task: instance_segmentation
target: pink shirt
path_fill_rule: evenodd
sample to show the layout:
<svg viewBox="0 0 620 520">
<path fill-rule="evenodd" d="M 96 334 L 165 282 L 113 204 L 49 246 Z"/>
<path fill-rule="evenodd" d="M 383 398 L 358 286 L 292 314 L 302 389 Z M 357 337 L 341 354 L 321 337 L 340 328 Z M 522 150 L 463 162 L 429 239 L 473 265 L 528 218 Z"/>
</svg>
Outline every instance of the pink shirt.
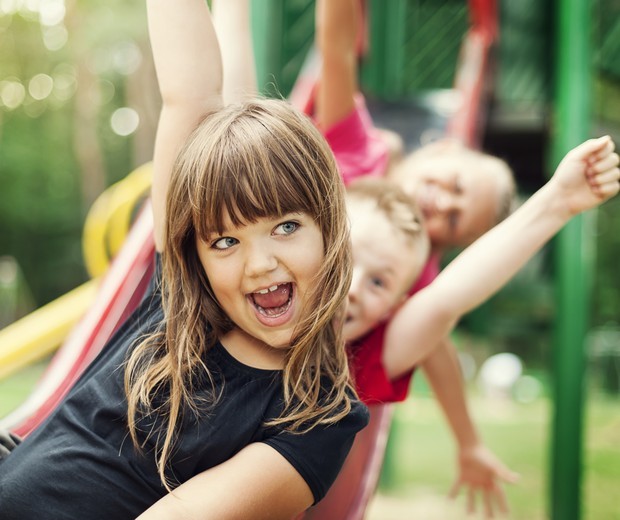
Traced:
<svg viewBox="0 0 620 520">
<path fill-rule="evenodd" d="M 389 154 L 388 146 L 378 133 L 374 126 L 362 95 L 358 94 L 355 98 L 355 109 L 349 116 L 335 124 L 325 131 L 324 135 L 333 152 L 345 185 L 349 184 L 355 179 L 366 176 L 384 176 L 388 164 Z"/>
</svg>

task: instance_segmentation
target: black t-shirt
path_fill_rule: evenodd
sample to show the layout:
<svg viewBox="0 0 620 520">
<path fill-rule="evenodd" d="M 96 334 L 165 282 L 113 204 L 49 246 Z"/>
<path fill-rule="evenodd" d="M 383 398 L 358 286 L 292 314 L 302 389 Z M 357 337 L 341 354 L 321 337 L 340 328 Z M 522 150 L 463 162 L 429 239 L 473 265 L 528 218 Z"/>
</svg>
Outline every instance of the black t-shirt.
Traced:
<svg viewBox="0 0 620 520">
<path fill-rule="evenodd" d="M 163 318 L 160 293 L 154 282 L 140 305 L 82 376 L 57 410 L 0 464 L 0 517 L 5 520 L 77 519 L 133 519 L 167 493 L 160 481 L 155 465 L 154 442 L 148 441 L 142 452 L 137 451 L 129 436 L 126 421 L 127 406 L 123 384 L 124 373 L 123 364 L 135 339 L 157 327 Z M 217 391 L 222 393 L 215 407 L 197 417 L 191 413 L 185 414 L 178 443 L 170 462 L 170 476 L 181 482 L 230 458 L 251 442 L 265 442 L 284 456 L 306 481 L 317 502 L 323 497 L 336 477 L 349 450 L 356 433 L 367 424 L 368 414 L 364 405 L 355 400 L 352 412 L 336 425 L 316 427 L 306 434 L 295 434 L 264 426 L 265 421 L 279 416 L 282 409 L 281 371 L 257 369 L 243 364 L 231 356 L 219 342 L 208 354 L 206 362 L 213 375 Z M 201 390 L 207 398 L 212 390 L 209 384 Z M 142 430 L 149 428 L 148 420 L 143 418 Z"/>
</svg>

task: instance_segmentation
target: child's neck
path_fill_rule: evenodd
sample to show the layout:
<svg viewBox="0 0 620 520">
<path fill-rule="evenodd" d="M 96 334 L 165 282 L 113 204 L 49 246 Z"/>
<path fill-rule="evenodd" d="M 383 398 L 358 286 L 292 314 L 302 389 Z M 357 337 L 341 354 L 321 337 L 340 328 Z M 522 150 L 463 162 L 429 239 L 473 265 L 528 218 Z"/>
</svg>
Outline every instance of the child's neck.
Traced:
<svg viewBox="0 0 620 520">
<path fill-rule="evenodd" d="M 268 345 L 250 335 L 238 328 L 234 328 L 221 338 L 221 342 L 228 353 L 240 362 L 244 364 L 258 369 L 279 370 L 283 368 L 285 359 L 286 352 L 286 348 L 275 348 Z"/>
</svg>

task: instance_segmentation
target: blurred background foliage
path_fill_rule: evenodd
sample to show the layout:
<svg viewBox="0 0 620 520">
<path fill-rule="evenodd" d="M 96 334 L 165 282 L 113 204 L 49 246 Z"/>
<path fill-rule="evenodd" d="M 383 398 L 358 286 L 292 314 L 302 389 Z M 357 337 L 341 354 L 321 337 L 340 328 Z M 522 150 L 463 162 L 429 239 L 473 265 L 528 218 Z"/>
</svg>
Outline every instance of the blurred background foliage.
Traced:
<svg viewBox="0 0 620 520">
<path fill-rule="evenodd" d="M 157 102 L 151 75 L 150 53 L 147 43 L 143 2 L 36 0 L 1 0 L 0 5 L 0 167 L 0 254 L 13 256 L 37 306 L 47 302 L 75 287 L 86 278 L 82 258 L 80 237 L 85 216 L 92 203 L 105 187 L 125 176 L 133 167 L 150 159 Z"/>
</svg>

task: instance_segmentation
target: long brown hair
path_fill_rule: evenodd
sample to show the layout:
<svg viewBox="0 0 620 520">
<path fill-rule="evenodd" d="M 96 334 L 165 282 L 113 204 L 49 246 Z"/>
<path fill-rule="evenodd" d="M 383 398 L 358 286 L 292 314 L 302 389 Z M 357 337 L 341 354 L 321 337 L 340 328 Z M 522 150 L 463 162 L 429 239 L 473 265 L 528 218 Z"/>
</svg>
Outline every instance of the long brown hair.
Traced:
<svg viewBox="0 0 620 520">
<path fill-rule="evenodd" d="M 165 418 L 165 432 L 158 433 L 157 464 L 162 483 L 169 489 L 171 485 L 165 472 L 183 414 L 188 411 L 200 414 L 204 404 L 196 401 L 194 390 L 199 381 L 211 380 L 204 356 L 218 339 L 234 327 L 215 297 L 197 254 L 196 240 L 204 240 L 212 232 L 222 232 L 225 211 L 236 225 L 294 212 L 305 212 L 314 218 L 323 236 L 324 260 L 315 280 L 303 319 L 296 326 L 283 370 L 284 413 L 268 424 L 279 424 L 293 431 L 305 431 L 320 423 L 336 422 L 350 411 L 352 392 L 342 334 L 337 322 L 347 295 L 351 276 L 351 257 L 343 188 L 333 156 L 326 143 L 310 121 L 281 100 L 254 100 L 226 108 L 209 116 L 194 132 L 177 159 L 169 186 L 164 250 L 162 256 L 162 296 L 165 326 L 139 343 L 128 359 L 125 377 L 130 434 L 136 446 L 140 446 L 136 424 L 142 414 L 155 413 Z M 209 405 L 216 402 L 218 396 L 213 393 Z"/>
</svg>

